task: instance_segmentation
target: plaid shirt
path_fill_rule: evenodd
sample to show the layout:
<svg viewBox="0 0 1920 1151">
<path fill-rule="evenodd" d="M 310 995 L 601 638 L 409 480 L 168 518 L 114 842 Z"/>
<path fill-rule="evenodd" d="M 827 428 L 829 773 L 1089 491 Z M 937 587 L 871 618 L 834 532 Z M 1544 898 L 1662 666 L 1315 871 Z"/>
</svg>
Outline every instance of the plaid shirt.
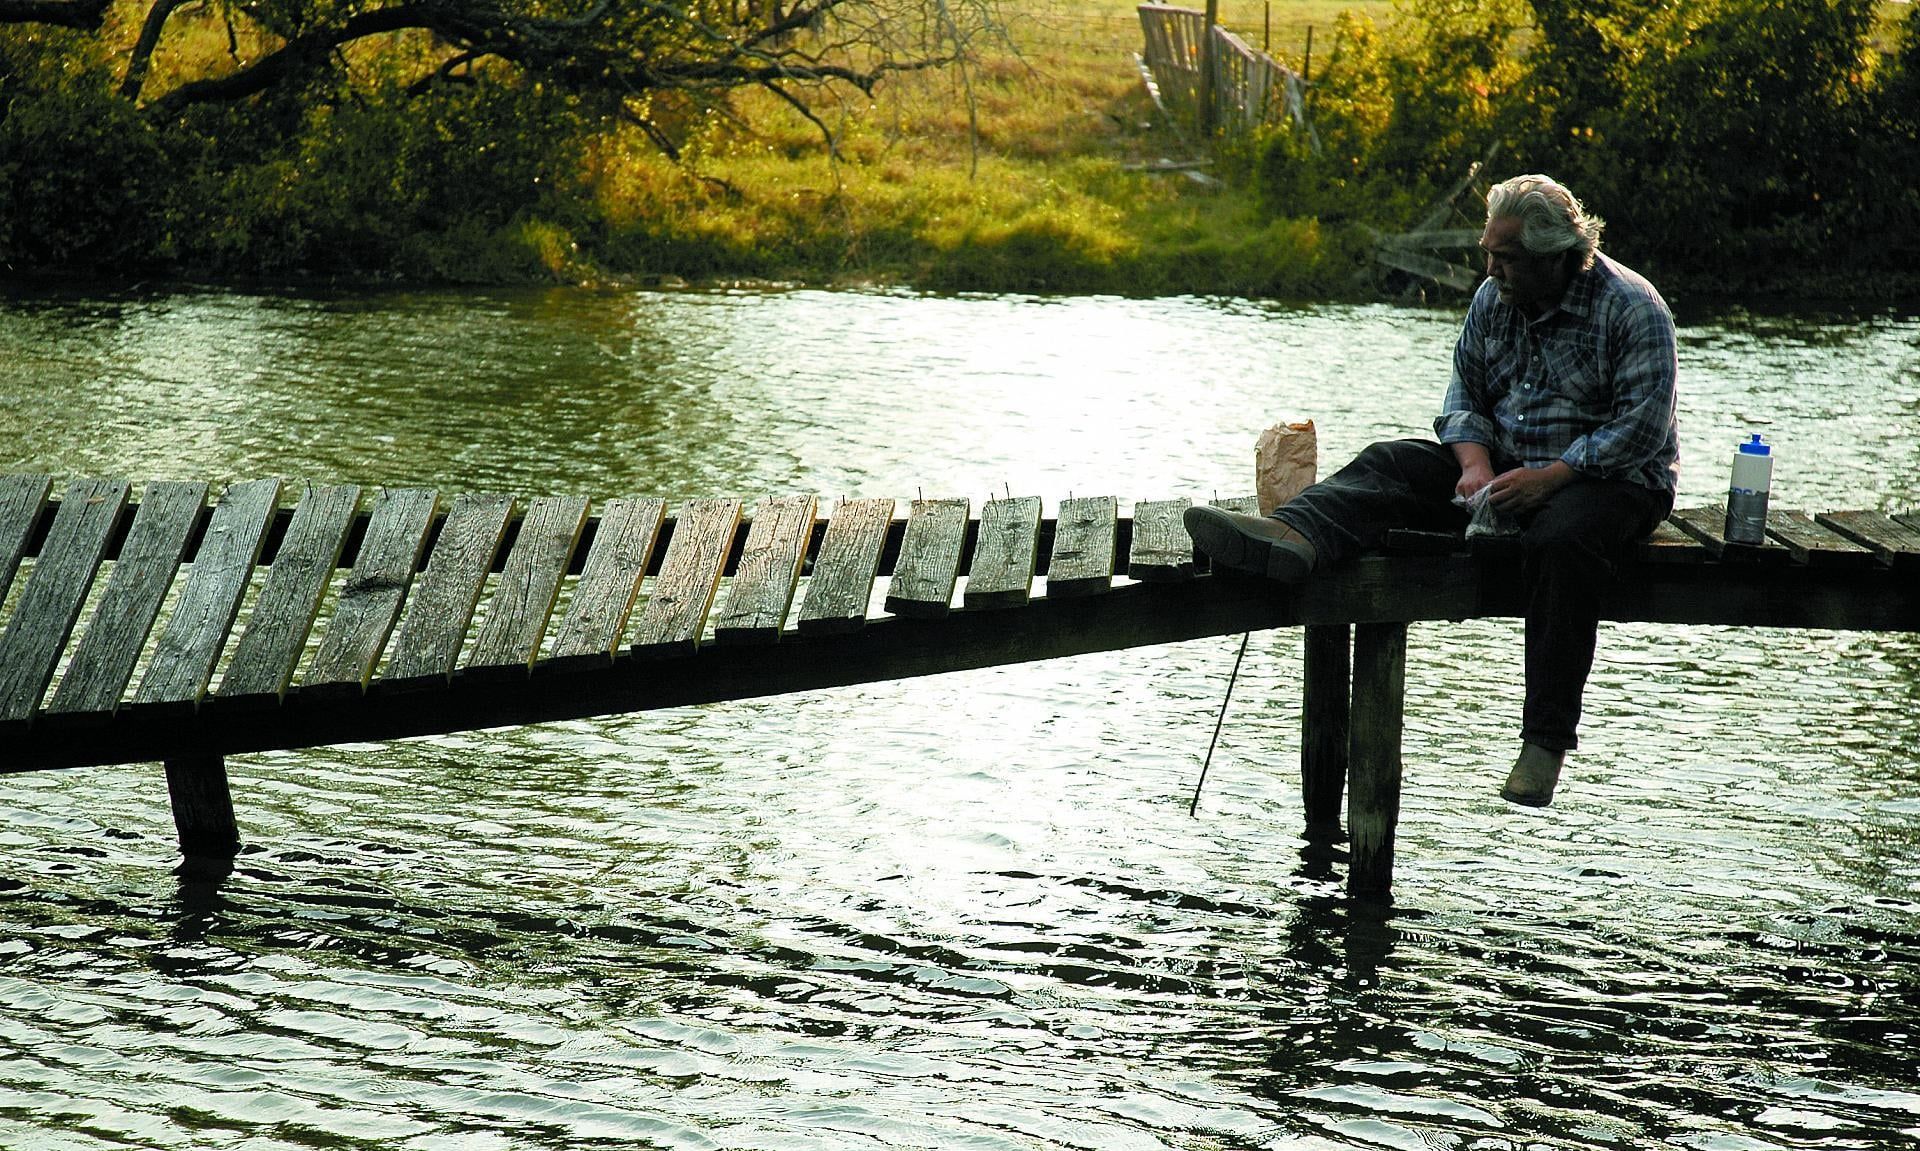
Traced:
<svg viewBox="0 0 1920 1151">
<path fill-rule="evenodd" d="M 1651 489 L 1673 491 L 1677 485 L 1676 338 L 1670 311 L 1655 289 L 1642 276 L 1599 254 L 1591 268 L 1575 274 L 1558 305 L 1530 322 L 1520 310 L 1501 300 L 1493 280 L 1484 281 L 1476 292 L 1455 351 L 1452 379 L 1434 429 L 1442 443 L 1475 442 L 1488 446 L 1496 472 L 1518 465 L 1542 467 L 1561 459 L 1583 476 L 1631 480 Z"/>
</svg>

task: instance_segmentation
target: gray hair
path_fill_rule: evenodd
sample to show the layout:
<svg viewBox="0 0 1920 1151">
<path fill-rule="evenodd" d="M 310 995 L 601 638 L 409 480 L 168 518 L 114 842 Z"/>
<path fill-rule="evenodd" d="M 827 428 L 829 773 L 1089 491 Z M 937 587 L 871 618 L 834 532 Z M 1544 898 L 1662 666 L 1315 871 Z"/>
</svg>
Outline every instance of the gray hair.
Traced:
<svg viewBox="0 0 1920 1151">
<path fill-rule="evenodd" d="M 1538 173 L 1514 177 L 1493 186 L 1487 195 L 1487 216 L 1489 220 L 1497 218 L 1518 218 L 1522 223 L 1521 243 L 1531 254 L 1546 255 L 1567 252 L 1577 253 L 1581 270 L 1590 267 L 1599 248 L 1604 221 L 1588 212 L 1570 190 L 1550 177 Z"/>
</svg>

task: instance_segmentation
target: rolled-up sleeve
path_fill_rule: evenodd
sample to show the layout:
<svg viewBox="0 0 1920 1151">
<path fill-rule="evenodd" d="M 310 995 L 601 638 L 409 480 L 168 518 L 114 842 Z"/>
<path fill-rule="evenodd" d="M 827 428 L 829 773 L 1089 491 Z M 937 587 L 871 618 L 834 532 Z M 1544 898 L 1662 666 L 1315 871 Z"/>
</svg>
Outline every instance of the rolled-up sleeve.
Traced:
<svg viewBox="0 0 1920 1151">
<path fill-rule="evenodd" d="M 1642 471 L 1668 448 L 1676 413 L 1677 355 L 1675 331 L 1670 312 L 1656 299 L 1640 298 L 1608 319 L 1609 345 L 1613 350 L 1613 398 L 1609 420 L 1571 442 L 1559 457 L 1578 472 L 1604 478 L 1628 478 Z"/>
</svg>

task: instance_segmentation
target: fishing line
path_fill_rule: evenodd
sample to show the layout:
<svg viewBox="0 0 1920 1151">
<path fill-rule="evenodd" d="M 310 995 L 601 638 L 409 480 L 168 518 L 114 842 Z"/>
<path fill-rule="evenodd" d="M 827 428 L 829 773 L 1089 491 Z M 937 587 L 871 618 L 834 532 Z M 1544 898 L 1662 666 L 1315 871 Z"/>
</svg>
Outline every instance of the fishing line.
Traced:
<svg viewBox="0 0 1920 1151">
<path fill-rule="evenodd" d="M 1215 750 L 1231 696 L 1250 638 L 1251 632 L 1243 634 L 1216 723 L 1190 805 L 1189 813 L 1191 817 L 1197 814 L 1197 806 L 1208 770 Z"/>
</svg>

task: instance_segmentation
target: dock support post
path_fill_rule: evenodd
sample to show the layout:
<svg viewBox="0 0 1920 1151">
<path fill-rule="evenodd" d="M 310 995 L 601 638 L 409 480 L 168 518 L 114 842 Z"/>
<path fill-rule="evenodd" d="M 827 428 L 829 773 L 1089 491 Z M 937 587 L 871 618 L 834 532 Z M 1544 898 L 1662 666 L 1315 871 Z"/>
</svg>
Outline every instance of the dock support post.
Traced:
<svg viewBox="0 0 1920 1151">
<path fill-rule="evenodd" d="M 216 754 L 187 754 L 165 760 L 164 765 L 171 804 L 182 854 L 189 857 L 230 859 L 237 854 L 240 844 L 223 756 Z"/>
<path fill-rule="evenodd" d="M 1338 835 L 1340 811 L 1349 768 L 1351 665 L 1351 626 L 1346 624 L 1309 624 L 1304 627 L 1301 763 L 1302 797 L 1308 837 Z"/>
<path fill-rule="evenodd" d="M 1402 775 L 1401 745 L 1403 721 L 1406 623 L 1370 623 L 1357 625 L 1354 640 L 1348 827 L 1350 838 L 1349 895 L 1391 903 L 1391 884 Z"/>
</svg>

